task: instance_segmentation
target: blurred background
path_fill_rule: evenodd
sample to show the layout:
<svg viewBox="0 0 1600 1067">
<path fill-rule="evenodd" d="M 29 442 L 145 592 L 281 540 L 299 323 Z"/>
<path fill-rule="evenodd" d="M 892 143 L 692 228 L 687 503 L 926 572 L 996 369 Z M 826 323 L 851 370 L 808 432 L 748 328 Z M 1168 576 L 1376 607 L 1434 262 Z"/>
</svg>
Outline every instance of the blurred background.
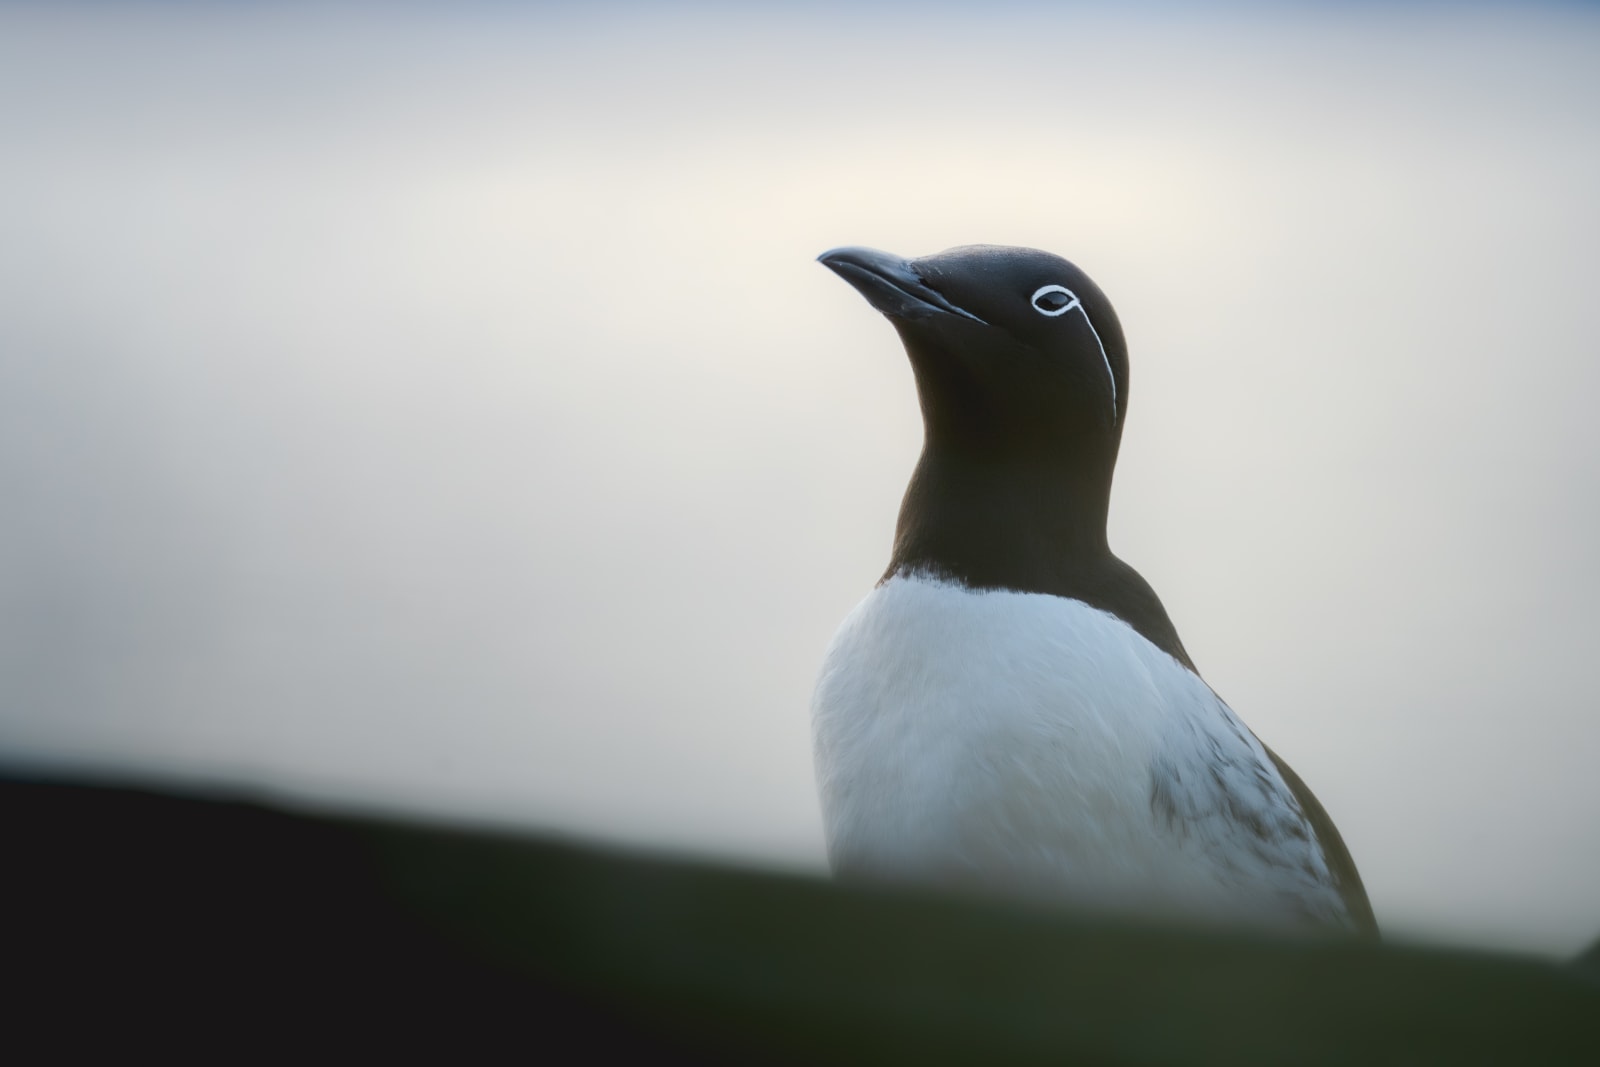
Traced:
<svg viewBox="0 0 1600 1067">
<path fill-rule="evenodd" d="M 914 256 L 973 241 L 1041 246 L 1082 265 L 1116 303 L 1131 347 L 1131 409 L 1113 503 L 1111 542 L 1159 591 L 1206 678 L 1311 784 L 1339 823 L 1390 935 L 1567 955 L 1600 933 L 1600 708 L 1594 682 L 1600 591 L 1600 326 L 1595 319 L 1600 214 L 1600 12 L 1589 6 L 1077 5 L 473 5 L 102 4 L 0 6 L 0 761 L 15 765 L 226 784 L 300 801 L 517 826 L 794 870 L 826 869 L 810 764 L 808 703 L 813 673 L 836 624 L 880 575 L 921 432 L 910 374 L 890 326 L 812 258 L 831 245 L 867 244 Z"/>
</svg>

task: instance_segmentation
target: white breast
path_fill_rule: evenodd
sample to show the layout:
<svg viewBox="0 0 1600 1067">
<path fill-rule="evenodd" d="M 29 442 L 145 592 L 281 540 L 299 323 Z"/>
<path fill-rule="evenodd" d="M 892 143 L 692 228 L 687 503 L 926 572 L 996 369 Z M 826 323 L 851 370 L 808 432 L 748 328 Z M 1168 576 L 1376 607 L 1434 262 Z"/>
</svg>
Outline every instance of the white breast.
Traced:
<svg viewBox="0 0 1600 1067">
<path fill-rule="evenodd" d="M 1046 595 L 974 590 L 929 577 L 895 577 L 872 592 L 844 621 L 825 658 L 813 700 L 815 754 L 830 861 L 840 875 L 910 880 L 1061 901 L 1081 907 L 1283 925 L 1310 922 L 1341 925 L 1347 917 L 1307 819 L 1260 744 L 1201 679 L 1118 619 L 1075 600 Z"/>
</svg>

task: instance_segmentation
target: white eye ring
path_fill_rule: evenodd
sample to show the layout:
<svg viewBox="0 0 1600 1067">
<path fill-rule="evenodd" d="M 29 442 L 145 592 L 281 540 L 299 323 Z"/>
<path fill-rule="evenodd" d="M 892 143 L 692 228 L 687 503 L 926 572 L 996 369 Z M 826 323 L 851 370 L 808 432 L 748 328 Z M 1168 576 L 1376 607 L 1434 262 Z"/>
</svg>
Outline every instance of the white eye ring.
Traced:
<svg viewBox="0 0 1600 1067">
<path fill-rule="evenodd" d="M 1041 287 L 1033 293 L 1030 302 L 1036 311 L 1047 317 L 1057 317 L 1080 306 L 1080 301 L 1072 291 L 1060 285 L 1050 284 Z M 1060 307 L 1052 310 L 1047 310 L 1039 305 L 1039 300 L 1043 297 L 1052 294 L 1062 294 L 1068 298 L 1067 302 Z"/>
</svg>

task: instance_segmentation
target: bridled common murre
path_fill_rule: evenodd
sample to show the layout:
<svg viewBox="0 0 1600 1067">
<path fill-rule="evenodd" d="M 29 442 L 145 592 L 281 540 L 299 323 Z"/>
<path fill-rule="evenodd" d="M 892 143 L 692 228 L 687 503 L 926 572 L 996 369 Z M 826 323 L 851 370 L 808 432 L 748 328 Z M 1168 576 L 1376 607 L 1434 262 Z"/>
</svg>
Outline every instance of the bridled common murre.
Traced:
<svg viewBox="0 0 1600 1067">
<path fill-rule="evenodd" d="M 1376 922 L 1354 864 L 1329 816 L 1297 775 L 1258 740 L 1199 676 L 1155 592 L 1106 544 L 1106 514 L 1128 396 L 1128 360 L 1120 325 L 1107 298 L 1077 266 L 1034 249 L 971 245 L 912 261 L 867 248 L 837 248 L 819 257 L 893 323 L 911 360 L 924 421 L 924 447 L 902 502 L 890 565 L 874 590 L 844 621 L 825 655 L 812 705 L 816 764 L 830 863 L 839 876 L 913 881 L 1125 913 L 1285 927 L 1328 927 L 1377 936 Z"/>
</svg>

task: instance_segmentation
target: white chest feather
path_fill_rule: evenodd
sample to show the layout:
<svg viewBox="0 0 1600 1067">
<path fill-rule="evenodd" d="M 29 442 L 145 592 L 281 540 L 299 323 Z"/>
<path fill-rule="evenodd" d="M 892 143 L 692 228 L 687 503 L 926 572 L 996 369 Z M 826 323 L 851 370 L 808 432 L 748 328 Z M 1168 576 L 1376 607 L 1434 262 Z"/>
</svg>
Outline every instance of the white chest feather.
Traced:
<svg viewBox="0 0 1600 1067">
<path fill-rule="evenodd" d="M 928 577 L 896 577 L 876 589 L 846 618 L 826 655 L 813 700 L 815 754 L 830 861 L 840 875 L 916 880 L 1139 913 L 1231 919 L 1270 924 L 1341 923 L 1347 917 L 1315 837 L 1298 804 L 1256 739 L 1200 678 L 1111 615 L 1062 597 L 999 591 L 980 592 Z"/>
</svg>

